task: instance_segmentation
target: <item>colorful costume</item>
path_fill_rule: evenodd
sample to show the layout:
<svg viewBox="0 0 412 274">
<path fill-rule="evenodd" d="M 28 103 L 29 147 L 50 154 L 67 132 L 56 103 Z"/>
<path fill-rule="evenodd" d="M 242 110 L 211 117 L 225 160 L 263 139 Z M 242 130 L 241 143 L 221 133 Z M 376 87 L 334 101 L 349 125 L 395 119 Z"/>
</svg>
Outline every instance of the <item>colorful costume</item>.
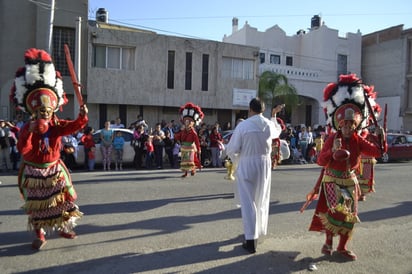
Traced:
<svg viewBox="0 0 412 274">
<path fill-rule="evenodd" d="M 359 135 L 358 130 L 369 123 L 369 115 L 377 115 L 380 111 L 380 107 L 374 102 L 375 94 L 371 88 L 361 83 L 359 78 L 352 74 L 350 75 L 341 75 L 338 83 L 331 83 L 324 90 L 325 111 L 328 117 L 327 123 L 334 132 L 329 135 L 318 157 L 317 163 L 323 167 L 321 175 L 314 189 L 308 196 L 316 197 L 320 188 L 319 199 L 309 230 L 326 232 L 326 241 L 322 249 L 322 253 L 331 255 L 333 236 L 340 235 L 340 241 L 336 251 L 348 259 L 355 260 L 357 255 L 346 249 L 346 245 L 353 233 L 354 224 L 359 222 L 358 213 L 358 199 L 361 193 L 356 173 L 360 164 L 361 154 L 379 158 L 386 148 L 385 143 L 373 142 L 367 140 Z M 373 113 L 368 109 L 366 99 L 373 107 Z M 381 128 L 380 133 L 383 139 L 385 134 Z"/>
<path fill-rule="evenodd" d="M 374 170 L 377 160 L 373 157 L 361 153 L 361 159 L 360 164 L 356 171 L 357 176 L 359 184 L 361 190 L 361 194 L 358 200 L 365 201 L 367 193 L 375 192 Z M 375 135 L 370 134 L 368 130 L 362 130 L 361 136 L 373 142 L 378 142 Z"/>
<path fill-rule="evenodd" d="M 271 154 L 272 166 L 273 171 L 281 161 L 282 159 L 282 154 L 281 147 L 280 138 L 276 138 L 272 140 L 272 150 Z M 277 121 L 281 126 L 282 131 L 283 131 L 287 128 L 286 127 L 282 119 L 277 117 L 276 119 Z"/>
<path fill-rule="evenodd" d="M 181 177 L 186 177 L 189 170 L 192 176 L 196 174 L 196 168 L 201 168 L 201 166 L 198 155 L 201 151 L 200 148 L 200 142 L 197 134 L 194 127 L 195 125 L 199 125 L 204 116 L 204 115 L 200 107 L 191 103 L 187 103 L 181 107 L 179 113 L 181 116 L 181 121 L 185 126 L 186 128 L 175 134 L 175 140 L 180 142 L 181 146 L 181 159 L 180 168 L 184 173 Z"/>
<path fill-rule="evenodd" d="M 55 69 L 50 56 L 44 50 L 30 49 L 25 52 L 25 66 L 17 71 L 11 93 L 11 97 L 16 105 L 22 110 L 32 114 L 33 119 L 24 125 L 19 134 L 18 149 L 22 155 L 23 159 L 18 178 L 18 184 L 20 192 L 25 201 L 23 208 L 28 215 L 29 228 L 35 230 L 37 238 L 33 242 L 32 247 L 36 249 L 42 248 L 46 242 L 45 237 L 45 230 L 50 231 L 56 229 L 60 231 L 60 235 L 67 238 L 75 238 L 74 228 L 76 219 L 83 216 L 75 202 L 77 196 L 72 184 L 70 173 L 60 157 L 61 143 L 62 136 L 71 134 L 83 128 L 88 123 L 87 108 L 83 105 L 77 119 L 73 121 L 58 119 L 54 113 L 63 105 L 67 103 L 60 74 Z"/>
</svg>

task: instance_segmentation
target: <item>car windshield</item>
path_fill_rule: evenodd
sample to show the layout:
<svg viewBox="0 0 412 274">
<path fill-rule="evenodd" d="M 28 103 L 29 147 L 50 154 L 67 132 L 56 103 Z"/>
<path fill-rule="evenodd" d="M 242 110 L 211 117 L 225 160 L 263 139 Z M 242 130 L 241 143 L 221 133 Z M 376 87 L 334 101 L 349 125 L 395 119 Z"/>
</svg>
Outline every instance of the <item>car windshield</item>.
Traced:
<svg viewBox="0 0 412 274">
<path fill-rule="evenodd" d="M 389 135 L 388 133 L 387 138 L 387 143 L 390 144 L 392 143 L 395 137 L 394 135 Z"/>
<path fill-rule="evenodd" d="M 124 131 L 113 129 L 115 136 L 118 131 L 121 131 L 122 133 L 122 137 L 124 138 L 125 142 L 129 142 L 131 141 L 133 137 L 133 133 L 132 133 L 128 131 Z M 101 142 L 100 137 L 100 131 L 102 130 L 97 130 L 93 135 L 93 137 L 95 144 L 99 144 Z"/>
</svg>

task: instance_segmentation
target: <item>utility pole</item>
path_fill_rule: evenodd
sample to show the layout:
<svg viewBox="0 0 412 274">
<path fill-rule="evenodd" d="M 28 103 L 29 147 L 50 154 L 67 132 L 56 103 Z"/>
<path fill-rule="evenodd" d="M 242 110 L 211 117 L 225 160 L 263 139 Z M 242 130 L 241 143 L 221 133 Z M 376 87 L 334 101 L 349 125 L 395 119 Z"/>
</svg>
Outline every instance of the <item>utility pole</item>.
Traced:
<svg viewBox="0 0 412 274">
<path fill-rule="evenodd" d="M 82 39 L 81 41 L 82 33 L 82 18 L 78 17 L 76 21 L 76 31 L 75 38 L 74 57 L 74 61 L 75 69 L 77 76 L 77 80 L 80 85 L 81 82 L 81 55 L 82 57 L 81 50 Z M 74 100 L 74 112 L 75 114 L 78 110 L 80 106 L 77 100 Z M 82 86 L 79 86 L 80 91 L 81 93 Z"/>
<path fill-rule="evenodd" d="M 47 51 L 50 55 L 51 54 L 52 42 L 53 30 L 54 16 L 55 4 L 55 0 L 51 0 L 50 15 L 49 30 L 49 34 L 47 44 Z"/>
</svg>

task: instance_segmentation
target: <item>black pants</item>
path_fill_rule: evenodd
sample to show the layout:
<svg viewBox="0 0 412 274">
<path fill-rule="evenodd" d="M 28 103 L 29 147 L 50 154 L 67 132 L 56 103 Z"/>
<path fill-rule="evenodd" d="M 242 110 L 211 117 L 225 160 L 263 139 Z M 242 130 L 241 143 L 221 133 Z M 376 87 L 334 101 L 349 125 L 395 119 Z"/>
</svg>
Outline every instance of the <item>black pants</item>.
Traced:
<svg viewBox="0 0 412 274">
<path fill-rule="evenodd" d="M 65 164 L 69 170 L 73 170 L 75 166 L 76 162 L 75 163 L 75 158 L 73 153 L 69 154 L 64 152 L 64 149 L 61 153 L 61 157 L 63 160 Z"/>
<path fill-rule="evenodd" d="M 159 145 L 155 146 L 154 145 L 155 162 L 157 167 L 163 168 L 163 146 Z"/>
<path fill-rule="evenodd" d="M 135 169 L 141 169 L 142 167 L 142 163 L 143 159 L 144 151 L 143 149 L 139 147 L 135 147 L 134 149 L 135 153 L 134 158 L 134 163 Z"/>
</svg>

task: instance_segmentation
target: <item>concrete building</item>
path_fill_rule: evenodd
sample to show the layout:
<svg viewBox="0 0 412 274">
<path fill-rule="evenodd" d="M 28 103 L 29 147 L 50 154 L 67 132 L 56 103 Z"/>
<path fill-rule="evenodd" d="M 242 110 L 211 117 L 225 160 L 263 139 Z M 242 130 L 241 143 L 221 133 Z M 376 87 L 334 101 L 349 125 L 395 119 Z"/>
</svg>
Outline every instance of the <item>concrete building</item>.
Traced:
<svg viewBox="0 0 412 274">
<path fill-rule="evenodd" d="M 355 73 L 360 76 L 361 70 L 361 46 L 362 36 L 360 32 L 354 33 L 347 33 L 345 37 L 339 37 L 338 30 L 329 28 L 322 22 L 320 16 L 314 16 L 311 20 L 309 31 L 298 30 L 296 35 L 289 36 L 277 25 L 262 32 L 252 27 L 246 22 L 242 28 L 238 29 L 238 18 L 232 18 L 232 33 L 223 37 L 223 42 L 255 46 L 260 48 L 259 55 L 260 60 L 259 73 L 266 71 L 272 71 L 287 76 L 289 83 L 296 87 L 299 95 L 301 104 L 292 111 L 289 123 L 296 125 L 304 124 L 308 125 L 324 124 L 325 120 L 324 113 L 321 105 L 324 87 L 329 83 L 337 80 L 340 73 Z"/>
<path fill-rule="evenodd" d="M 35 1 L 0 1 L 0 29 L 8 34 L 0 36 L 0 53 L 3 57 L 0 63 L 0 109 L 2 118 L 13 120 L 17 114 L 9 102 L 9 95 L 16 69 L 24 65 L 24 53 L 26 49 L 34 47 L 48 50 L 54 60 L 56 68 L 64 76 L 64 87 L 70 103 L 57 115 L 62 118 L 76 118 L 79 107 L 74 96 L 74 91 L 68 71 L 63 48 L 64 44 L 69 45 L 84 98 L 89 108 L 90 125 L 95 128 L 101 128 L 106 120 L 113 120 L 118 116 L 126 126 L 136 120 L 137 115 L 143 115 L 149 126 L 161 121 L 179 120 L 178 111 L 180 106 L 190 101 L 201 106 L 205 114 L 205 122 L 212 124 L 218 121 L 222 124 L 228 122 L 234 124 L 237 118 L 247 116 L 248 102 L 257 95 L 258 47 L 231 44 L 219 42 L 161 35 L 143 30 L 108 24 L 108 12 L 100 8 L 96 13 L 96 21 L 88 21 L 88 0 L 56 1 L 43 0 Z M 52 42 L 49 44 L 50 30 L 52 30 Z M 49 5 L 54 2 L 55 8 Z"/>
<path fill-rule="evenodd" d="M 151 125 L 161 121 L 179 120 L 178 113 L 179 107 L 187 102 L 192 102 L 200 106 L 205 113 L 205 123 L 212 124 L 218 121 L 222 124 L 228 122 L 234 123 L 237 118 L 247 116 L 248 104 L 251 98 L 256 96 L 257 89 L 258 47 L 238 45 L 212 41 L 161 35 L 143 30 L 110 24 L 103 20 L 89 21 L 89 36 L 87 86 L 87 99 L 91 120 L 96 128 L 103 126 L 104 121 L 120 117 L 124 124 L 131 124 L 139 114 Z"/>
<path fill-rule="evenodd" d="M 412 29 L 403 30 L 403 25 L 398 25 L 362 36 L 362 72 L 363 80 L 367 83 L 372 83 L 378 93 L 378 102 L 382 108 L 387 104 L 387 129 L 393 131 L 412 131 Z"/>
<path fill-rule="evenodd" d="M 102 128 L 104 121 L 120 117 L 124 124 L 131 124 L 140 113 L 151 125 L 162 120 L 178 120 L 178 108 L 188 100 L 201 106 L 206 114 L 205 122 L 210 123 L 217 121 L 234 123 L 237 118 L 247 116 L 247 103 L 257 93 L 258 75 L 267 70 L 286 75 L 299 92 L 301 104 L 293 112 L 289 122 L 294 125 L 302 124 L 311 125 L 324 123 L 325 119 L 321 105 L 323 90 L 327 83 L 335 81 L 340 73 L 356 73 L 367 83 L 373 84 L 378 92 L 378 101 L 383 106 L 388 103 L 388 128 L 392 130 L 412 130 L 412 93 L 411 29 L 404 30 L 402 25 L 362 36 L 360 32 L 347 33 L 345 37 L 339 37 L 338 30 L 328 28 L 317 15 L 312 17 L 309 30 L 298 30 L 296 35 L 288 36 L 277 24 L 263 32 L 246 24 L 239 30 L 237 17 L 232 20 L 232 34 L 225 36 L 221 42 L 160 35 L 149 31 L 108 24 L 108 12 L 101 8 L 96 14 L 96 21 L 88 21 L 88 0 L 55 1 L 55 8 L 50 7 L 51 0 L 25 1 L 0 1 L 0 51 L 0 118 L 13 120 L 16 114 L 9 101 L 9 94 L 16 69 L 24 64 L 23 55 L 26 49 L 33 47 L 49 49 L 58 70 L 62 73 L 69 102 L 58 115 L 63 118 L 75 118 L 78 110 L 64 55 L 63 44 L 69 45 L 82 88 L 82 92 L 90 110 L 90 125 L 96 128 Z M 55 15 L 51 21 L 52 9 Z"/>
<path fill-rule="evenodd" d="M 51 55 L 55 62 L 56 69 L 59 70 L 64 78 L 64 87 L 69 100 L 69 104 L 63 107 L 63 113 L 59 113 L 59 117 L 64 118 L 68 117 L 73 118 L 78 114 L 78 107 L 73 99 L 73 88 L 68 71 L 63 48 L 64 44 L 68 44 L 71 50 L 72 58 L 76 65 L 80 80 L 86 78 L 87 58 L 86 54 L 81 56 L 77 53 L 87 51 L 87 30 L 88 0 L 55 1 L 54 14 L 53 20 L 51 20 L 52 9 L 50 0 L 25 1 L 19 0 L 7 0 L 5 1 L 0 1 L 0 30 L 2 34 L 0 37 L 0 54 L 1 58 L 0 67 L 0 118 L 11 120 L 15 118 L 16 113 L 9 100 L 10 89 L 14 79 L 16 70 L 20 67 L 24 66 L 24 52 L 29 48 L 39 48 L 48 51 Z M 50 36 L 50 30 L 52 30 L 52 36 Z"/>
</svg>

